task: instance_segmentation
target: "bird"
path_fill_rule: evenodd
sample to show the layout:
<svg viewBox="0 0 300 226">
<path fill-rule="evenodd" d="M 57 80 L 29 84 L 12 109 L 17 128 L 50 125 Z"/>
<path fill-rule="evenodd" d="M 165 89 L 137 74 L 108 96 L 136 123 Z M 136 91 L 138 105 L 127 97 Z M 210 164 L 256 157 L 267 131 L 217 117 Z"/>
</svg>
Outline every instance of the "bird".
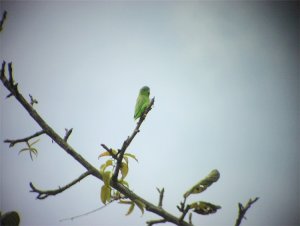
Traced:
<svg viewBox="0 0 300 226">
<path fill-rule="evenodd" d="M 136 101 L 134 117 L 134 120 L 136 120 L 142 116 L 145 110 L 146 110 L 150 103 L 149 94 L 150 96 L 150 88 L 148 86 L 144 86 L 140 89 L 138 97 Z"/>
</svg>

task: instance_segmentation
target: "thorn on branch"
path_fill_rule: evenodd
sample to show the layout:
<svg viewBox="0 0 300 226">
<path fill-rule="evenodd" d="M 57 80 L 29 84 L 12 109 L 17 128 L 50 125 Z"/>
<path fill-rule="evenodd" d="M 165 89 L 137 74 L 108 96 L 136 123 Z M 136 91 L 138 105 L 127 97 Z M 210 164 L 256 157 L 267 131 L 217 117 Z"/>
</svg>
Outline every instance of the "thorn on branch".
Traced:
<svg viewBox="0 0 300 226">
<path fill-rule="evenodd" d="M 30 99 L 30 103 L 32 107 L 34 104 L 38 104 L 38 101 L 35 99 L 33 97 L 30 93 L 29 95 Z"/>
<path fill-rule="evenodd" d="M 245 215 L 247 211 L 251 206 L 253 204 L 260 198 L 258 197 L 257 197 L 253 200 L 250 198 L 245 206 L 244 206 L 240 203 L 238 203 L 239 213 L 238 211 L 238 216 L 236 220 L 235 226 L 239 226 L 241 223 L 242 219 L 246 219 Z"/>
<path fill-rule="evenodd" d="M 73 128 L 69 129 L 65 128 L 66 133 L 64 137 L 64 141 L 67 142 L 68 139 L 72 132 Z"/>
</svg>

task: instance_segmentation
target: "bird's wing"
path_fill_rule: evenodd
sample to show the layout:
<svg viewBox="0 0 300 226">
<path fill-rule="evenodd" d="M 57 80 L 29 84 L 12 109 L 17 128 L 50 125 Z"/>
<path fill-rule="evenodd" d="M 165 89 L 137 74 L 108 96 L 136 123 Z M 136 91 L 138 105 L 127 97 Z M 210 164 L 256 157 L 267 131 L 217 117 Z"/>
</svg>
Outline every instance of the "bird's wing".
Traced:
<svg viewBox="0 0 300 226">
<path fill-rule="evenodd" d="M 140 116 L 142 112 L 142 108 L 145 101 L 145 99 L 144 95 L 139 95 L 136 102 L 135 110 L 134 119 L 136 119 Z"/>
</svg>

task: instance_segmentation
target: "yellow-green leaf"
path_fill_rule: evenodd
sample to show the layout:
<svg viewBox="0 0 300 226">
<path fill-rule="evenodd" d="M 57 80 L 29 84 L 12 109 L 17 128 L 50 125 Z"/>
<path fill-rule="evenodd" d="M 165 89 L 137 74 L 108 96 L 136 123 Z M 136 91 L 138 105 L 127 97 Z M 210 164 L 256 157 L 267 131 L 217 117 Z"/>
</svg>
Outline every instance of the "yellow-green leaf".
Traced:
<svg viewBox="0 0 300 226">
<path fill-rule="evenodd" d="M 121 180 L 122 180 L 127 176 L 128 172 L 129 168 L 128 170 L 128 164 L 127 164 L 124 162 L 122 162 L 120 170 L 122 175 Z"/>
<path fill-rule="evenodd" d="M 144 213 L 144 209 L 145 207 L 144 203 L 143 203 L 139 200 L 135 200 L 135 202 L 139 209 L 141 210 L 143 216 Z"/>
<path fill-rule="evenodd" d="M 39 142 L 40 139 L 37 139 L 37 140 L 30 144 L 30 146 L 34 145 L 35 144 L 38 142 Z"/>
<path fill-rule="evenodd" d="M 112 172 L 108 171 L 105 171 L 102 175 L 104 184 L 107 186 L 110 186 L 111 176 L 112 178 Z"/>
<path fill-rule="evenodd" d="M 111 196 L 112 198 L 117 200 L 121 198 L 121 193 L 119 191 L 115 190 L 114 189 Z"/>
<path fill-rule="evenodd" d="M 113 160 L 110 159 L 105 162 L 107 163 L 102 164 L 100 168 L 100 172 L 103 177 L 103 174 L 106 168 L 109 166 L 113 165 Z"/>
<path fill-rule="evenodd" d="M 200 202 L 196 202 L 189 205 L 191 209 L 195 212 L 202 215 L 206 215 L 211 214 L 217 212 L 217 210 L 221 208 L 221 206 L 215 205 L 211 203 L 202 201 L 198 201 Z"/>
<path fill-rule="evenodd" d="M 123 157 L 126 163 L 128 164 L 128 157 L 125 156 Z"/>
<path fill-rule="evenodd" d="M 129 183 L 127 181 L 123 180 L 119 180 L 120 183 L 129 188 Z"/>
<path fill-rule="evenodd" d="M 110 152 L 106 151 L 104 152 L 102 152 L 98 157 L 98 159 L 102 157 L 109 156 L 111 156 Z M 116 150 L 112 149 L 112 153 L 116 155 L 118 152 Z"/>
<path fill-rule="evenodd" d="M 218 180 L 220 176 L 220 172 L 219 174 L 218 170 L 215 169 L 211 171 L 205 178 L 201 180 L 187 191 L 186 193 L 185 191 L 184 197 L 186 198 L 191 194 L 196 194 L 200 193 L 204 191 L 215 182 L 218 181 Z"/>
<path fill-rule="evenodd" d="M 126 212 L 126 216 L 130 215 L 133 211 L 135 206 L 135 204 L 136 203 L 132 202 L 129 208 L 127 214 Z"/>
<path fill-rule="evenodd" d="M 110 186 L 104 185 L 101 187 L 101 200 L 103 204 L 106 204 L 106 202 L 110 201 L 111 194 L 111 190 Z"/>
<path fill-rule="evenodd" d="M 101 153 L 98 157 L 98 159 L 105 156 L 110 156 L 110 153 L 106 151 L 106 152 Z"/>
<path fill-rule="evenodd" d="M 132 158 L 136 161 L 138 162 L 138 160 L 135 155 L 134 155 L 130 153 L 125 153 L 124 156 Z"/>
<path fill-rule="evenodd" d="M 119 203 L 122 204 L 132 204 L 132 201 L 120 200 Z"/>
</svg>

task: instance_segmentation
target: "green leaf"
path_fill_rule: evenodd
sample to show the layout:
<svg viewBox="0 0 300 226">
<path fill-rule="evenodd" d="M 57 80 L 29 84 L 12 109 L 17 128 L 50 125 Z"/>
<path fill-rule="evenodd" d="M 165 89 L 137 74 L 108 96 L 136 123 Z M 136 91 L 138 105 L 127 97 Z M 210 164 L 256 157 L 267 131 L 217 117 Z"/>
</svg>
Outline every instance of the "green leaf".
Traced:
<svg viewBox="0 0 300 226">
<path fill-rule="evenodd" d="M 113 189 L 112 192 L 112 193 L 111 197 L 116 200 L 119 200 L 121 197 L 121 193 L 118 191 Z"/>
<path fill-rule="evenodd" d="M 144 203 L 143 203 L 139 200 L 135 200 L 135 203 L 141 211 L 143 216 L 144 213 L 144 209 L 145 207 Z"/>
<path fill-rule="evenodd" d="M 195 212 L 202 215 L 206 215 L 211 214 L 217 212 L 217 210 L 221 208 L 221 206 L 215 205 L 211 203 L 202 201 L 198 201 L 200 202 L 196 202 L 189 205 L 191 209 Z"/>
<path fill-rule="evenodd" d="M 127 176 L 129 168 L 128 170 L 128 163 L 127 165 L 124 161 L 123 163 L 122 161 L 120 170 L 122 175 L 121 180 L 121 181 Z"/>
<path fill-rule="evenodd" d="M 122 204 L 132 204 L 132 201 L 120 200 L 119 203 Z"/>
<path fill-rule="evenodd" d="M 135 155 L 134 155 L 130 153 L 125 153 L 124 156 L 132 158 L 136 161 L 138 162 L 138 160 Z"/>
<path fill-rule="evenodd" d="M 126 216 L 130 214 L 131 214 L 134 209 L 135 203 L 134 202 L 130 200 L 131 201 L 121 200 L 118 202 L 121 204 L 125 204 L 130 205 L 130 206 L 126 214 Z"/>
<path fill-rule="evenodd" d="M 103 174 L 105 170 L 108 166 L 112 166 L 113 164 L 113 160 L 110 159 L 105 162 L 107 163 L 102 164 L 100 168 L 100 172 L 103 177 Z"/>
<path fill-rule="evenodd" d="M 120 183 L 129 188 L 129 183 L 127 181 L 123 180 L 119 180 Z"/>
<path fill-rule="evenodd" d="M 32 146 L 38 142 L 39 142 L 40 139 L 37 139 L 37 140 L 30 144 L 30 146 Z"/>
<path fill-rule="evenodd" d="M 126 216 L 130 215 L 133 211 L 135 206 L 135 204 L 136 203 L 132 202 L 129 208 L 127 214 L 126 212 Z"/>
<path fill-rule="evenodd" d="M 25 151 L 28 151 L 30 155 L 31 160 L 33 160 L 33 158 L 32 154 L 34 154 L 37 158 L 38 153 L 37 149 L 30 146 L 31 147 L 21 149 L 19 152 L 19 154 L 20 154 Z"/>
<path fill-rule="evenodd" d="M 109 156 L 111 156 L 111 154 L 107 151 L 103 152 L 98 156 L 98 159 L 102 157 Z M 112 149 L 112 152 L 115 156 L 118 152 L 116 150 Z"/>
<path fill-rule="evenodd" d="M 208 175 L 203 179 L 196 184 L 186 192 L 185 191 L 184 198 L 186 198 L 191 194 L 197 194 L 202 192 L 208 188 L 208 187 L 219 179 L 220 175 L 218 171 L 218 170 L 215 169 L 211 171 L 209 175 Z"/>
<path fill-rule="evenodd" d="M 110 186 L 104 185 L 101 187 L 101 200 L 103 204 L 106 204 L 106 202 L 110 201 L 111 195 L 111 190 Z"/>
<path fill-rule="evenodd" d="M 124 159 L 127 164 L 128 164 L 128 157 L 124 156 L 123 157 Z"/>
</svg>

